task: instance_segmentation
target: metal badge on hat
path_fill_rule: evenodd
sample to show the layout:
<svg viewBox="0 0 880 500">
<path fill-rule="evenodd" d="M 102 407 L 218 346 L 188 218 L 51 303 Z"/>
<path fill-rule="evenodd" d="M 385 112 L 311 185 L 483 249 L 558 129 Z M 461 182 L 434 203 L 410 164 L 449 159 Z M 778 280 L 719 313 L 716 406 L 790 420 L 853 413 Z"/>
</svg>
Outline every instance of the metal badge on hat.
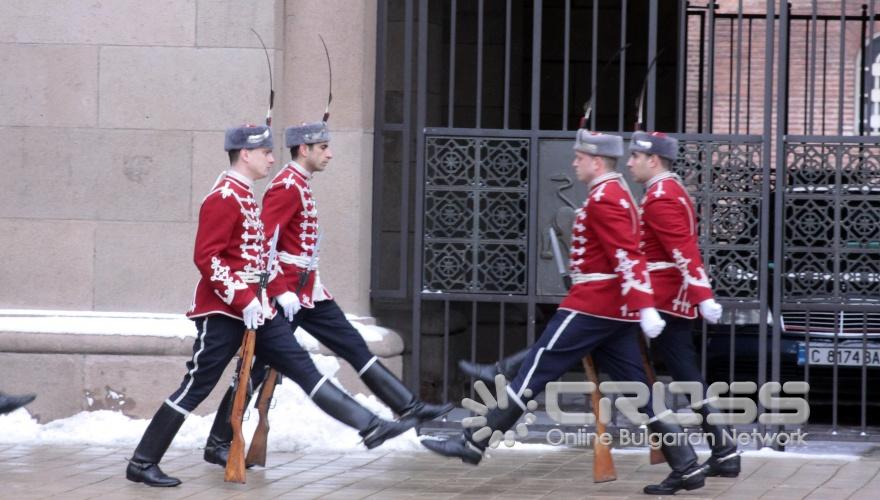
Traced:
<svg viewBox="0 0 880 500">
<path fill-rule="evenodd" d="M 270 129 L 267 129 L 261 133 L 247 135 L 246 141 L 250 144 L 257 144 L 263 141 L 269 137 L 270 133 Z M 271 118 L 267 118 L 267 120 L 271 121 Z"/>
</svg>

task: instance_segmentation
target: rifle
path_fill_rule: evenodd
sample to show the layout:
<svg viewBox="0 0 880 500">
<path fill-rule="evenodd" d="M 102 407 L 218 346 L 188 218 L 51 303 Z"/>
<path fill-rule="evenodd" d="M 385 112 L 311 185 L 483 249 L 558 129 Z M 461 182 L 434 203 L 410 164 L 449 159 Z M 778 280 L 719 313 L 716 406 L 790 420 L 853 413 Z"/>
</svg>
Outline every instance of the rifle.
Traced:
<svg viewBox="0 0 880 500">
<path fill-rule="evenodd" d="M 268 433 L 270 429 L 269 425 L 268 414 L 277 384 L 281 382 L 281 376 L 274 368 L 270 368 L 259 394 L 257 406 L 259 421 L 254 433 L 245 461 L 247 465 L 256 465 L 265 466 L 266 461 Z M 295 292 L 298 298 L 306 285 L 316 263 L 321 240 L 323 233 L 319 233 L 315 245 L 314 252 L 305 270 L 301 273 Z"/>
<path fill-rule="evenodd" d="M 591 395 L 591 399 L 593 411 L 596 416 L 596 438 L 593 442 L 594 460 L 593 475 L 595 483 L 617 480 L 616 472 L 610 448 L 599 436 L 605 435 L 606 427 L 599 416 L 600 400 L 602 396 L 598 389 L 599 381 L 592 355 L 587 355 L 582 360 L 587 378 L 596 386 Z M 552 249 L 558 272 L 566 289 L 570 289 L 572 285 L 571 279 L 564 267 L 558 237 L 552 227 L 548 229 Z"/>
<path fill-rule="evenodd" d="M 634 131 L 643 131 L 645 126 L 644 105 L 647 90 L 648 78 L 658 59 L 663 53 L 665 49 L 661 49 L 649 63 L 642 83 L 637 103 L 637 116 Z M 648 353 L 646 341 L 643 335 L 639 335 L 639 345 L 642 357 L 644 369 L 648 383 L 653 387 L 656 377 Z M 650 461 L 651 465 L 663 463 L 666 461 L 664 456 L 659 448 L 651 447 L 650 452 Z"/>
<path fill-rule="evenodd" d="M 248 328 L 245 332 L 239 356 L 239 360 L 236 378 L 236 387 L 230 419 L 233 432 L 233 437 L 226 465 L 224 480 L 228 482 L 246 483 L 244 456 L 244 437 L 242 431 L 242 424 L 247 396 L 251 366 L 249 361 L 253 359 L 254 354 L 255 330 Z"/>
<path fill-rule="evenodd" d="M 248 398 L 248 389 L 250 385 L 250 376 L 254 355 L 256 330 L 248 327 L 244 332 L 235 381 L 235 388 L 233 404 L 230 416 L 230 420 L 233 432 L 233 437 L 226 465 L 224 480 L 228 482 L 246 483 L 246 470 L 244 456 L 245 443 L 242 431 L 242 423 Z M 268 268 L 274 262 L 279 231 L 277 226 L 270 242 L 267 269 L 261 272 L 257 296 L 262 300 L 269 276 Z"/>
<path fill-rule="evenodd" d="M 646 341 L 643 335 L 639 335 L 639 346 L 648 383 L 652 388 L 656 380 L 656 377 L 648 353 Z M 653 465 L 663 463 L 666 461 L 660 448 L 652 446 L 650 449 L 650 463 Z"/>
<path fill-rule="evenodd" d="M 259 421 L 253 436 L 246 460 L 246 464 L 265 466 L 266 456 L 267 438 L 269 429 L 268 414 L 269 406 L 274 394 L 277 384 L 281 382 L 281 377 L 275 369 L 271 367 L 261 389 L 258 401 L 256 406 L 259 414 Z M 330 116 L 330 106 L 332 102 L 332 67 L 329 52 L 323 37 L 319 34 L 320 40 L 322 44 L 328 68 L 328 98 L 322 120 L 326 125 Z M 321 234 L 319 234 L 312 257 L 306 270 L 302 273 L 295 293 L 299 297 L 307 282 L 316 261 Z M 271 117 L 271 105 L 274 91 L 270 93 L 270 113 L 267 119 L 267 126 Z M 268 62 L 268 52 L 263 44 L 264 51 L 266 51 Z M 270 82 L 271 80 L 271 65 L 270 67 Z"/>
<path fill-rule="evenodd" d="M 617 479 L 616 472 L 610 448 L 604 441 L 603 437 L 606 433 L 606 427 L 600 415 L 600 401 L 602 396 L 598 388 L 599 381 L 598 376 L 592 356 L 588 355 L 581 360 L 589 380 L 597 385 L 591 394 L 591 402 L 594 413 L 596 417 L 596 437 L 593 444 L 594 452 L 594 464 L 593 468 L 594 482 L 598 483 L 603 482 L 612 481 Z"/>
<path fill-rule="evenodd" d="M 587 123 L 590 119 L 595 96 L 597 92 L 597 84 L 603 77 L 610 66 L 628 47 L 632 45 L 632 43 L 626 43 L 618 49 L 616 53 L 606 62 L 600 70 L 596 79 L 596 83 L 592 86 L 589 100 L 584 105 L 584 114 L 581 118 L 579 124 L 579 128 L 587 128 Z"/>
<path fill-rule="evenodd" d="M 264 467 L 266 462 L 267 442 L 267 438 L 270 427 L 269 426 L 268 412 L 273 395 L 280 376 L 274 368 L 271 368 L 262 385 L 256 405 L 258 411 L 259 419 L 258 424 L 254 432 L 250 446 L 245 460 L 246 466 L 259 465 Z"/>
</svg>

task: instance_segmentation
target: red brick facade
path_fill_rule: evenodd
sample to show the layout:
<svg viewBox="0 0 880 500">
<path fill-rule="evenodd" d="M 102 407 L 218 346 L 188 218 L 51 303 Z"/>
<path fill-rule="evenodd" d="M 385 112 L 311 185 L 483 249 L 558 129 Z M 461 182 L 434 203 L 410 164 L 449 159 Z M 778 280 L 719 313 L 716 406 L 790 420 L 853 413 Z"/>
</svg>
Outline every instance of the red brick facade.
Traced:
<svg viewBox="0 0 880 500">
<path fill-rule="evenodd" d="M 845 2 L 846 22 L 840 22 L 842 1 L 838 0 L 815 2 L 807 0 L 792 0 L 788 47 L 788 134 L 843 135 L 859 135 L 857 96 L 860 86 L 862 31 L 864 25 L 866 41 L 871 39 L 871 25 L 863 20 L 862 2 Z M 707 112 L 702 114 L 702 131 L 715 133 L 760 134 L 763 126 L 766 59 L 766 1 L 742 0 L 743 15 L 757 14 L 762 17 L 752 19 L 744 18 L 741 25 L 736 17 L 740 2 L 736 0 L 717 0 L 715 14 L 713 103 L 711 117 L 711 130 L 706 130 Z M 687 38 L 685 113 L 686 132 L 697 132 L 700 128 L 698 108 L 700 97 L 700 11 L 705 15 L 704 40 L 709 38 L 709 10 L 691 10 L 688 17 Z M 776 122 L 778 72 L 780 64 L 781 29 L 777 20 L 775 30 L 774 78 L 771 92 L 773 96 L 774 130 Z M 709 83 L 708 74 L 704 74 L 702 100 L 705 107 Z M 833 16 L 835 19 L 800 19 L 800 15 L 812 18 L 814 3 L 816 16 Z M 709 46 L 704 42 L 704 68 L 708 68 Z M 846 28 L 841 52 L 841 25 Z M 874 24 L 875 36 L 880 33 L 880 24 Z M 705 2 L 691 2 L 691 6 L 706 6 Z M 780 4 L 776 2 L 778 16 Z M 869 77 L 868 88 L 873 83 Z"/>
</svg>

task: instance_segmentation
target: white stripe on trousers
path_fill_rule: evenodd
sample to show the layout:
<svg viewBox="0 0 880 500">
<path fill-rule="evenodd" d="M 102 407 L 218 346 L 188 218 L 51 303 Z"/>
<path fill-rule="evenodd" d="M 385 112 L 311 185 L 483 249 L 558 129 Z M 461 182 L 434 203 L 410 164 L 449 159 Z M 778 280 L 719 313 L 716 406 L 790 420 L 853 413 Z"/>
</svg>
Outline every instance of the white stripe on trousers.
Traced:
<svg viewBox="0 0 880 500">
<path fill-rule="evenodd" d="M 179 404 L 181 400 L 185 397 L 193 384 L 194 380 L 194 373 L 199 369 L 198 360 L 199 355 L 203 352 L 205 347 L 204 339 L 207 329 L 209 317 L 205 317 L 202 330 L 199 334 L 198 341 L 200 342 L 201 346 L 193 356 L 193 368 L 188 373 L 190 380 L 185 388 L 176 400 L 173 401 L 174 405 Z"/>
<path fill-rule="evenodd" d="M 547 349 L 552 349 L 556 342 L 570 322 L 578 314 L 575 312 L 571 312 L 565 319 L 554 333 L 554 334 L 546 348 L 540 348 L 527 375 L 524 380 L 523 383 L 517 393 L 517 397 L 522 397 L 524 391 L 528 386 L 528 384 L 536 369 L 543 353 Z"/>
<path fill-rule="evenodd" d="M 327 381 L 328 378 L 325 374 L 313 388 L 309 394 L 309 399 L 313 398 L 315 394 L 322 385 Z"/>
<path fill-rule="evenodd" d="M 185 416 L 183 417 L 187 417 L 191 414 L 190 413 L 171 401 L 166 399 L 164 403 L 179 413 L 180 413 Z"/>
<path fill-rule="evenodd" d="M 358 372 L 358 376 L 361 377 L 377 360 L 378 362 L 378 358 L 377 356 L 373 356 Z"/>
</svg>

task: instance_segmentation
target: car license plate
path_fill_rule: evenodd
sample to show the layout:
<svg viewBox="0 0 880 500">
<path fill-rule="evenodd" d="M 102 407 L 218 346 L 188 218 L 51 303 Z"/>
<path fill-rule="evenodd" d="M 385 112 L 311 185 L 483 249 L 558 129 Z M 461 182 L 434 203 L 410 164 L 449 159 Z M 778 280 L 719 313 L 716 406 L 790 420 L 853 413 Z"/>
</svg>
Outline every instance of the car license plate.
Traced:
<svg viewBox="0 0 880 500">
<path fill-rule="evenodd" d="M 880 348 L 870 347 L 864 350 L 860 347 L 836 347 L 838 348 L 823 346 L 809 346 L 809 354 L 805 345 L 800 345 L 798 351 L 798 366 L 804 366 L 809 358 L 809 365 L 834 365 L 835 363 L 840 366 L 861 366 L 864 364 L 871 367 L 880 367 Z"/>
</svg>

